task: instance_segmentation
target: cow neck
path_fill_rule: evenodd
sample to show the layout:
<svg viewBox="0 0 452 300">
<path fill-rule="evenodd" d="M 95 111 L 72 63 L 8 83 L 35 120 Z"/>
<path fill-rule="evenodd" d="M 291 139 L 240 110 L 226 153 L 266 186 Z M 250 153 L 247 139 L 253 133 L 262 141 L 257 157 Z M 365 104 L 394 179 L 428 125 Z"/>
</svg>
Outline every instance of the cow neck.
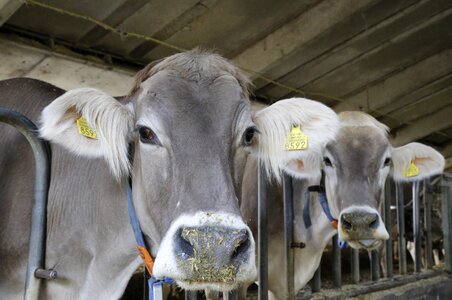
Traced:
<svg viewBox="0 0 452 300">
<path fill-rule="evenodd" d="M 338 220 L 333 217 L 330 210 L 324 186 L 320 185 L 316 185 L 312 186 L 309 186 L 306 192 L 306 198 L 307 200 L 304 206 L 303 213 L 304 221 L 306 229 L 312 226 L 312 223 L 310 215 L 310 208 L 309 193 L 317 192 L 319 196 L 318 199 L 323 211 L 330 222 L 330 223 L 335 230 L 339 229 L 338 228 Z"/>
<path fill-rule="evenodd" d="M 129 220 L 131 224 L 134 234 L 136 242 L 136 247 L 139 252 L 139 254 L 143 261 L 147 272 L 148 273 L 147 280 L 149 291 L 149 300 L 154 300 L 154 296 L 158 293 L 161 293 L 163 283 L 164 284 L 173 284 L 173 279 L 165 277 L 162 279 L 156 279 L 153 275 L 154 260 L 147 248 L 144 237 L 137 215 L 133 204 L 132 183 L 132 177 L 130 173 L 126 186 Z M 133 146 L 129 145 L 129 157 L 130 165 L 132 165 L 133 159 Z"/>
<path fill-rule="evenodd" d="M 319 197 L 318 198 L 323 211 L 326 216 L 330 222 L 331 225 L 337 232 L 338 228 L 338 220 L 332 216 L 329 206 L 328 201 L 325 190 L 324 183 L 325 174 L 322 171 L 322 177 L 320 185 L 309 186 L 305 193 L 306 202 L 303 209 L 303 217 L 306 229 L 310 228 L 312 225 L 312 221 L 310 215 L 310 200 L 309 193 L 313 192 L 317 192 Z M 342 250 L 348 247 L 347 241 L 338 240 L 338 245 Z"/>
</svg>

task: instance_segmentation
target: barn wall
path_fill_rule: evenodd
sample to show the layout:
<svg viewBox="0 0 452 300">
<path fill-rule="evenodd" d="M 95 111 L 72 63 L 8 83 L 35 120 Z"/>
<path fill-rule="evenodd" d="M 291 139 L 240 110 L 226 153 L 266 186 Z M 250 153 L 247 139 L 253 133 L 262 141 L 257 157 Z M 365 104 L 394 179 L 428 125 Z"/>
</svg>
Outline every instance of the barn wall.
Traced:
<svg viewBox="0 0 452 300">
<path fill-rule="evenodd" d="M 28 77 L 42 80 L 53 84 L 61 88 L 66 89 L 89 86 L 100 89 L 112 95 L 122 95 L 128 92 L 132 84 L 134 71 L 117 68 L 88 61 L 52 52 L 34 47 L 11 40 L 4 36 L 0 35 L 0 80 L 16 77 Z"/>
<path fill-rule="evenodd" d="M 110 65 L 100 63 L 96 63 L 88 59 L 79 58 L 69 55 L 65 55 L 29 45 L 28 39 L 23 42 L 12 40 L 7 36 L 0 34 L 0 80 L 16 77 L 28 77 L 42 80 L 53 84 L 66 90 L 81 87 L 91 87 L 99 89 L 113 96 L 124 95 L 130 90 L 136 70 L 122 68 Z M 252 106 L 253 110 L 258 110 L 266 106 L 264 104 L 253 101 Z M 66 49 L 59 49 L 60 51 L 69 51 Z"/>
</svg>

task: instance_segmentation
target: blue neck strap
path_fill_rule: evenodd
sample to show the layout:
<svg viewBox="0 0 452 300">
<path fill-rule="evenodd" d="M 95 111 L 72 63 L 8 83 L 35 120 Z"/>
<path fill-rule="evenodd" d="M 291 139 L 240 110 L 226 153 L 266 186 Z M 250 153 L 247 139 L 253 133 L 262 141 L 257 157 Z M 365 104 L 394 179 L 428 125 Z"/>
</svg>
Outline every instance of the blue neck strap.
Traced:
<svg viewBox="0 0 452 300">
<path fill-rule="evenodd" d="M 138 245 L 146 249 L 146 245 L 144 240 L 142 231 L 134 208 L 131 184 L 131 180 L 129 180 L 126 187 L 127 191 L 128 210 L 129 218 L 130 223 L 132 227 L 137 245 Z M 157 279 L 151 274 L 149 274 L 148 282 L 149 294 L 149 300 L 161 300 L 163 296 L 162 286 L 164 283 L 168 284 L 172 284 L 173 280 L 169 278 Z"/>
<path fill-rule="evenodd" d="M 337 219 L 334 218 L 331 213 L 328 202 L 324 187 L 319 185 L 314 186 L 309 186 L 305 193 L 305 197 L 306 201 L 303 210 L 303 217 L 306 230 L 312 226 L 312 221 L 310 215 L 310 198 L 309 196 L 311 192 L 317 192 L 319 196 L 318 198 L 324 213 L 330 222 L 331 223 L 337 223 Z M 341 249 L 344 249 L 348 247 L 347 241 L 338 240 L 338 244 Z"/>
</svg>

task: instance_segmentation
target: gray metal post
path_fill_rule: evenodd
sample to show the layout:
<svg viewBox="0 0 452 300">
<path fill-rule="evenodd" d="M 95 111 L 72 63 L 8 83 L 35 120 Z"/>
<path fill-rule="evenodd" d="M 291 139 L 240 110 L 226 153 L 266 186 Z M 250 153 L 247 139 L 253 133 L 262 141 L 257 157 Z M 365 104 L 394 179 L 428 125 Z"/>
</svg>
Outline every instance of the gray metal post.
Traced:
<svg viewBox="0 0 452 300">
<path fill-rule="evenodd" d="M 339 246 L 338 245 L 338 234 L 334 235 L 332 240 L 333 250 L 333 284 L 335 288 L 339 288 L 342 286 L 341 267 L 341 250 Z"/>
<path fill-rule="evenodd" d="M 445 268 L 450 274 L 452 271 L 452 186 L 450 183 L 447 185 L 443 185 L 441 190 L 442 194 L 442 227 L 443 227 L 445 258 Z"/>
<path fill-rule="evenodd" d="M 380 279 L 380 265 L 378 252 L 376 250 L 372 250 L 371 253 L 371 279 L 374 281 Z"/>
<path fill-rule="evenodd" d="M 386 228 L 389 234 L 389 238 L 385 241 L 386 269 L 387 274 L 385 275 L 389 278 L 393 278 L 393 259 L 392 236 L 392 229 L 391 206 L 391 201 L 393 193 L 394 188 L 393 182 L 388 178 L 385 185 L 384 207 L 384 212 L 385 222 Z"/>
<path fill-rule="evenodd" d="M 237 290 L 233 290 L 228 293 L 229 294 L 228 296 L 228 300 L 238 300 L 238 295 Z M 225 298 L 224 296 L 223 299 Z"/>
<path fill-rule="evenodd" d="M 293 241 L 293 188 L 292 177 L 284 173 L 283 176 L 284 216 L 284 251 L 286 267 L 286 289 L 287 287 L 286 299 L 290 300 L 294 300 L 294 258 L 292 245 Z"/>
<path fill-rule="evenodd" d="M 359 250 L 357 249 L 352 248 L 351 251 L 351 272 L 352 282 L 356 284 L 359 283 L 360 279 L 359 259 Z"/>
<path fill-rule="evenodd" d="M 198 291 L 185 291 L 185 300 L 195 300 L 199 299 L 198 296 Z"/>
<path fill-rule="evenodd" d="M 419 196 L 419 181 L 412 182 L 412 196 L 413 202 L 412 200 L 413 218 L 413 232 L 415 252 L 415 257 L 414 272 L 420 272 L 422 263 L 421 260 L 421 240 L 420 223 L 420 219 Z"/>
<path fill-rule="evenodd" d="M 433 196 L 432 198 L 433 192 L 433 186 L 430 186 L 430 180 L 424 180 L 423 192 L 424 212 L 424 226 L 426 234 L 426 255 L 427 269 L 432 269 L 433 265 L 432 238 L 431 215 L 432 206 Z"/>
<path fill-rule="evenodd" d="M 47 205 L 47 199 L 50 180 L 50 148 L 46 142 L 38 138 L 37 133 L 37 127 L 27 118 L 21 114 L 8 109 L 0 108 L 0 121 L 13 126 L 23 134 L 30 144 L 32 148 L 35 160 L 35 171 L 34 200 L 32 214 L 30 237 L 28 262 L 26 276 L 24 299 L 30 300 L 39 298 L 40 279 L 35 277 L 35 270 L 45 268 L 45 253 L 46 231 Z"/>
<path fill-rule="evenodd" d="M 259 283 L 258 290 L 258 294 L 259 300 L 268 300 L 268 247 L 267 224 L 267 216 L 266 193 L 266 175 L 264 166 L 263 162 L 259 161 L 258 170 L 258 273 L 259 271 L 258 278 Z"/>
<path fill-rule="evenodd" d="M 398 241 L 399 263 L 399 273 L 403 275 L 407 273 L 406 249 L 405 226 L 404 208 L 403 185 L 401 184 L 396 184 L 396 191 L 397 213 L 398 237 Z"/>
<path fill-rule="evenodd" d="M 321 287 L 321 275 L 320 264 L 318 268 L 315 272 L 311 282 L 311 289 L 313 293 L 318 292 L 320 291 Z"/>
</svg>

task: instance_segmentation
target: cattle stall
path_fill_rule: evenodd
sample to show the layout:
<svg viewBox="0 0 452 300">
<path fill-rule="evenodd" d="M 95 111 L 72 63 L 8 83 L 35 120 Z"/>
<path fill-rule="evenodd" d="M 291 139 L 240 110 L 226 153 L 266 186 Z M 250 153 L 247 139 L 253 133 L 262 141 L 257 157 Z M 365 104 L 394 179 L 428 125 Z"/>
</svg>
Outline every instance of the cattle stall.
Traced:
<svg viewBox="0 0 452 300">
<path fill-rule="evenodd" d="M 369 295 L 390 289 L 394 289 L 421 280 L 427 281 L 432 278 L 438 278 L 450 284 L 450 277 L 441 277 L 445 272 L 450 274 L 452 270 L 451 234 L 452 230 L 452 174 L 446 173 L 422 181 L 411 183 L 395 183 L 389 178 L 386 183 L 382 213 L 390 237 L 381 248 L 370 252 L 344 248 L 339 246 L 337 233 L 332 239 L 329 249 L 325 250 L 322 261 L 327 260 L 330 274 L 322 274 L 322 264 L 317 270 L 308 287 L 304 288 L 298 295 L 294 294 L 293 283 L 294 277 L 293 248 L 297 247 L 293 243 L 293 201 L 306 201 L 301 199 L 294 199 L 292 189 L 292 177 L 284 175 L 284 184 L 285 242 L 285 251 L 288 299 L 342 299 Z M 268 259 L 265 236 L 265 227 L 267 216 L 265 205 L 265 188 L 259 188 L 260 237 L 264 236 L 263 242 L 259 243 L 259 270 L 260 282 L 258 299 L 267 299 L 267 270 L 265 266 Z M 434 287 L 428 289 L 428 297 L 444 297 L 450 293 L 450 289 L 441 292 Z M 264 180 L 265 174 L 259 173 L 260 182 Z M 381 297 L 375 299 L 384 299 L 384 292 Z M 436 285 L 434 279 L 430 285 Z M 350 265 L 345 267 L 344 261 Z M 344 259 L 345 254 L 348 258 Z"/>
</svg>

